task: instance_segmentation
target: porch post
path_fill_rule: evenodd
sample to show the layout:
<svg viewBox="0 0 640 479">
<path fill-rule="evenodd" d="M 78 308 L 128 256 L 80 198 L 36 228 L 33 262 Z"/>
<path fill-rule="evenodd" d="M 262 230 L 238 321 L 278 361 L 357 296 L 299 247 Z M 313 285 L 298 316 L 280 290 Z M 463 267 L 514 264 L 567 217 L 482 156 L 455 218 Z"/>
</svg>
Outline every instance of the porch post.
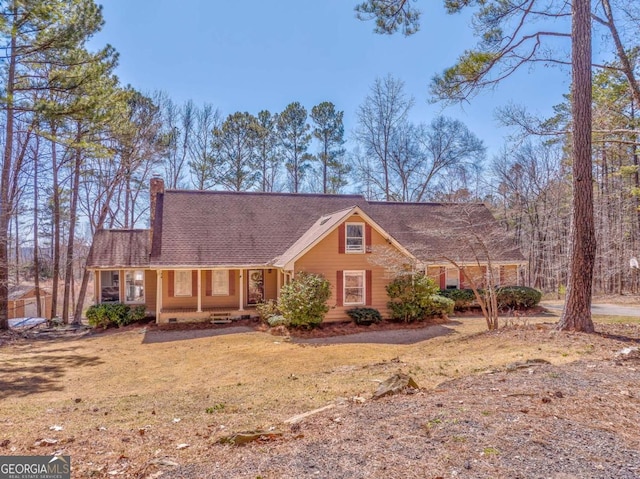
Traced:
<svg viewBox="0 0 640 479">
<path fill-rule="evenodd" d="M 162 308 L 162 299 L 163 295 L 162 282 L 162 274 L 161 270 L 156 270 L 157 280 L 156 303 L 156 323 L 158 323 L 160 319 L 160 316 Z"/>
<path fill-rule="evenodd" d="M 282 284 L 282 274 L 283 272 L 277 269 L 276 271 L 277 275 L 277 281 L 276 298 L 279 298 Z"/>
<path fill-rule="evenodd" d="M 94 304 L 96 304 L 100 303 L 101 299 L 101 286 L 100 282 L 101 278 L 101 271 L 99 270 L 95 270 L 94 273 Z"/>
<path fill-rule="evenodd" d="M 197 292 L 198 290 L 197 299 L 197 312 L 202 312 L 201 281 L 201 271 L 199 268 L 197 271 Z"/>
<path fill-rule="evenodd" d="M 239 280 L 239 311 L 244 311 L 244 290 L 243 271 L 245 270 L 240 269 L 238 274 Z"/>
</svg>

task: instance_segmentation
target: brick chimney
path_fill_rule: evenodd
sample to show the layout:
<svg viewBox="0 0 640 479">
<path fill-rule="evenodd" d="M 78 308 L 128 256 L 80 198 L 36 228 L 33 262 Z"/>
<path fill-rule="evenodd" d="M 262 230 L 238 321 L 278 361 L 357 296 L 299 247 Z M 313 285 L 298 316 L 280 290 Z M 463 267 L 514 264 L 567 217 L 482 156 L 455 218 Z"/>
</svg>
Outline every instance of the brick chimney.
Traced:
<svg viewBox="0 0 640 479">
<path fill-rule="evenodd" d="M 159 194 L 163 194 L 165 190 L 164 183 L 163 179 L 159 175 L 154 175 L 150 180 L 150 245 L 154 244 L 153 243 L 153 232 L 155 224 L 156 211 L 157 207 L 157 198 Z"/>
</svg>

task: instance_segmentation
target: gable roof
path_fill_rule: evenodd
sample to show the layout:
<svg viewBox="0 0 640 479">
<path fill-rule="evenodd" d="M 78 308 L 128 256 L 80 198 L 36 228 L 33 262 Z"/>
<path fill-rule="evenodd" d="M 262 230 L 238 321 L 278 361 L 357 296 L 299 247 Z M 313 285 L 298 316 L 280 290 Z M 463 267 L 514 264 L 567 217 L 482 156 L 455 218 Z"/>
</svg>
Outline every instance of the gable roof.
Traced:
<svg viewBox="0 0 640 479">
<path fill-rule="evenodd" d="M 130 230 L 99 230 L 94 235 L 92 248 L 87 259 L 87 268 L 93 268 L 144 268 L 149 268 L 150 240 L 149 230 L 136 229 Z"/>
<path fill-rule="evenodd" d="M 161 211 L 157 210 L 155 223 L 162 222 L 161 238 L 155 239 L 151 256 L 151 267 L 167 266 L 222 267 L 272 265 L 275 259 L 283 254 L 311 228 L 321 216 L 356 206 L 365 206 L 366 202 L 361 195 L 337 195 L 270 193 L 247 193 L 168 190 L 163 194 Z"/>
<path fill-rule="evenodd" d="M 13 285 L 8 287 L 8 301 L 14 301 L 20 299 L 33 292 L 37 289 L 34 285 Z M 40 295 L 43 296 L 50 295 L 51 293 L 44 289 L 40 287 Z"/>
<path fill-rule="evenodd" d="M 356 207 L 351 207 L 336 212 L 327 214 L 322 216 L 292 245 L 279 257 L 275 259 L 274 266 L 283 267 L 303 253 L 324 237 L 331 231 L 346 219 L 352 215 Z"/>
<path fill-rule="evenodd" d="M 296 260 L 314 246 L 336 228 L 344 221 L 353 215 L 357 215 L 368 224 L 382 235 L 387 237 L 388 241 L 408 257 L 413 256 L 403 245 L 399 243 L 392 237 L 378 224 L 370 217 L 358 206 L 354 206 L 337 212 L 322 216 L 280 257 L 275 260 L 273 264 L 278 267 L 285 267 Z"/>
<path fill-rule="evenodd" d="M 416 257 L 426 262 L 442 262 L 450 259 L 462 263 L 488 260 L 484 247 L 490 252 L 491 260 L 497 262 L 524 262 L 524 258 L 513 238 L 496 220 L 488 208 L 483 203 L 412 203 L 370 202 L 366 211 L 387 231 Z"/>
<path fill-rule="evenodd" d="M 271 193 L 247 193 L 177 190 L 169 190 L 158 194 L 152 246 L 148 230 L 104 230 L 96 233 L 92 251 L 87 264 L 91 268 L 153 267 L 211 268 L 216 267 L 284 266 L 305 252 L 357 210 L 364 215 L 369 223 L 401 250 L 426 263 L 444 263 L 448 260 L 467 262 L 488 259 L 481 246 L 487 246 L 495 263 L 524 263 L 524 258 L 510 235 L 505 232 L 484 204 L 369 202 L 359 195 L 338 195 Z"/>
</svg>

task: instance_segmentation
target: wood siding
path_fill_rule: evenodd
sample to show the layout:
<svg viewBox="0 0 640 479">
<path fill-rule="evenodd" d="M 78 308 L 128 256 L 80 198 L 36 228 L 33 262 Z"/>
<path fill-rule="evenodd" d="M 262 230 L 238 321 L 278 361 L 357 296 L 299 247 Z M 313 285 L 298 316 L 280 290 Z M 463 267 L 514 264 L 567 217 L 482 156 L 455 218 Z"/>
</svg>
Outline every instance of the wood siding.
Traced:
<svg viewBox="0 0 640 479">
<path fill-rule="evenodd" d="M 500 273 L 501 277 L 500 280 L 500 284 L 506 286 L 511 286 L 518 285 L 518 265 L 506 265 L 501 267 Z"/>
<path fill-rule="evenodd" d="M 200 284 L 201 298 L 201 305 L 203 309 L 220 308 L 238 309 L 240 298 L 240 288 L 242 288 L 245 308 L 254 307 L 247 304 L 247 275 L 246 270 L 242 270 L 242 278 L 240 278 L 241 270 L 230 270 L 229 295 L 207 295 L 211 290 L 211 285 L 207 283 L 211 281 L 211 275 L 206 272 L 210 270 L 200 270 L 201 286 Z M 168 291 L 172 288 L 169 282 L 169 278 L 173 275 L 168 271 L 163 271 L 163 279 L 162 283 L 163 293 L 162 305 L 163 309 L 173 309 L 190 308 L 192 309 L 197 307 L 197 295 L 185 297 L 170 296 Z M 277 299 L 277 269 L 264 269 L 263 274 L 264 281 L 265 299 Z M 192 285 L 195 291 L 196 286 Z"/>
<path fill-rule="evenodd" d="M 31 310 L 37 311 L 37 306 L 35 305 L 36 297 L 35 290 L 32 290 L 23 295 L 21 298 L 13 300 L 8 300 L 8 319 L 21 318 L 31 316 L 31 314 L 27 314 L 27 304 L 33 304 L 29 309 L 29 313 L 33 312 Z M 52 294 L 44 291 L 41 291 L 40 299 L 42 308 L 42 316 L 47 319 L 51 319 Z"/>
<path fill-rule="evenodd" d="M 265 300 L 273 300 L 277 299 L 277 269 L 265 269 L 263 275 L 264 273 L 264 286 Z"/>
<path fill-rule="evenodd" d="M 496 280 L 500 286 L 509 286 L 518 285 L 518 265 L 501 265 L 495 268 L 496 274 Z M 444 267 L 438 266 L 428 266 L 426 272 L 427 276 L 434 280 L 436 284 L 442 289 L 444 285 L 444 277 L 441 275 Z M 471 275 L 478 285 L 484 286 L 484 278 L 485 266 L 480 267 L 476 266 L 469 266 L 464 268 L 468 275 Z M 469 280 L 463 276 L 462 287 L 470 288 Z"/>
<path fill-rule="evenodd" d="M 366 295 L 371 297 L 371 307 L 378 309 L 384 318 L 388 318 L 387 302 L 388 298 L 385 287 L 390 281 L 383 267 L 372 264 L 368 260 L 376 255 L 375 252 L 371 254 L 361 253 L 340 253 L 340 227 L 338 227 L 295 263 L 295 272 L 305 272 L 321 274 L 331 282 L 332 296 L 329 300 L 330 309 L 326 316 L 325 321 L 345 321 L 350 319 L 345 311 L 355 306 L 338 306 L 339 300 L 337 294 L 343 294 L 338 289 L 337 271 L 362 271 L 371 270 L 371 289 Z M 374 251 L 377 246 L 390 246 L 384 237 L 372 229 L 371 234 L 371 244 Z M 354 215 L 344 222 L 363 222 L 361 217 Z"/>
<path fill-rule="evenodd" d="M 156 271 L 150 270 L 144 270 L 144 291 L 145 307 L 148 313 L 155 315 L 156 310 L 157 290 L 157 276 Z"/>
</svg>

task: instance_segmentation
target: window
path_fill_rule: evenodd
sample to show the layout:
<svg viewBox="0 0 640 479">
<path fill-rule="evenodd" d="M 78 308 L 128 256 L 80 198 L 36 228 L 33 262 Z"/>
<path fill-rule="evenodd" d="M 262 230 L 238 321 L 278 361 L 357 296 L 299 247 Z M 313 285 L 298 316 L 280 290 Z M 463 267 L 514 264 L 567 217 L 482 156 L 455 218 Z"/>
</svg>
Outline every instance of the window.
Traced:
<svg viewBox="0 0 640 479">
<path fill-rule="evenodd" d="M 345 251 L 348 253 L 364 253 L 364 223 L 346 223 L 346 246 Z"/>
<path fill-rule="evenodd" d="M 229 270 L 213 270 L 212 275 L 212 295 L 229 296 Z"/>
<path fill-rule="evenodd" d="M 120 302 L 119 279 L 119 271 L 100 271 L 101 302 L 108 302 L 112 301 L 116 302 Z"/>
<path fill-rule="evenodd" d="M 192 274 L 190 270 L 177 270 L 174 274 L 174 296 L 192 296 Z"/>
<path fill-rule="evenodd" d="M 144 303 L 145 300 L 144 295 L 144 271 L 140 270 L 129 270 L 125 272 L 125 302 L 130 303 Z"/>
<path fill-rule="evenodd" d="M 459 280 L 460 274 L 457 268 L 447 268 L 446 273 L 446 289 L 459 289 Z"/>
<path fill-rule="evenodd" d="M 365 304 L 365 271 L 344 271 L 343 275 L 344 281 L 344 298 L 343 305 L 356 305 Z"/>
</svg>

